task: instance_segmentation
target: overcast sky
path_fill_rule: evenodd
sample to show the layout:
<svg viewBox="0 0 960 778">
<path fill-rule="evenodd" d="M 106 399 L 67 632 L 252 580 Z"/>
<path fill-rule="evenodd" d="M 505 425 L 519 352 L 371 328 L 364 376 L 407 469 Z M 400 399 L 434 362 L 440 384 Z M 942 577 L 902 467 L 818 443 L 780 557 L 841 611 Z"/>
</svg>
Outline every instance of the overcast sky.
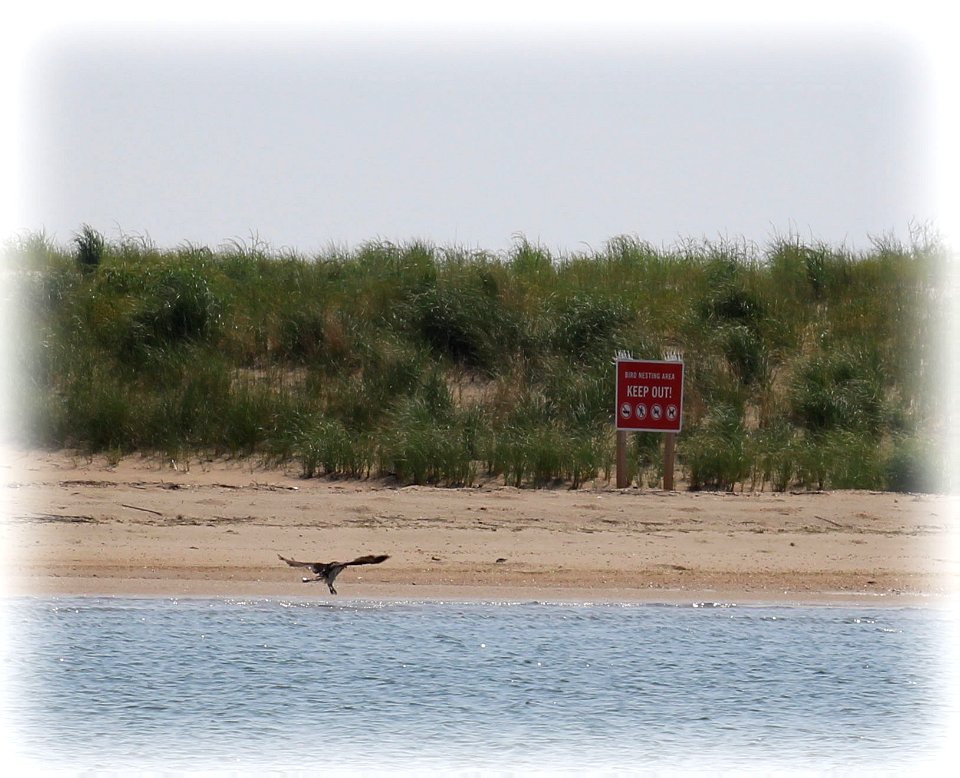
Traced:
<svg viewBox="0 0 960 778">
<path fill-rule="evenodd" d="M 868 249 L 871 235 L 908 235 L 911 224 L 937 220 L 936 161 L 931 148 L 933 75 L 917 38 L 888 25 L 729 26 L 596 21 L 578 24 L 400 25 L 309 25 L 275 27 L 182 25 L 160 32 L 150 26 L 53 28 L 35 39 L 26 55 L 20 103 L 15 230 L 43 231 L 63 244 L 85 223 L 113 238 L 144 235 L 163 248 L 188 242 L 212 246 L 257 235 L 270 246 L 310 252 L 377 239 L 412 240 L 503 250 L 519 235 L 561 252 L 601 247 L 605 240 L 623 233 L 666 246 L 685 239 L 744 239 L 762 244 L 783 233 Z"/>
</svg>

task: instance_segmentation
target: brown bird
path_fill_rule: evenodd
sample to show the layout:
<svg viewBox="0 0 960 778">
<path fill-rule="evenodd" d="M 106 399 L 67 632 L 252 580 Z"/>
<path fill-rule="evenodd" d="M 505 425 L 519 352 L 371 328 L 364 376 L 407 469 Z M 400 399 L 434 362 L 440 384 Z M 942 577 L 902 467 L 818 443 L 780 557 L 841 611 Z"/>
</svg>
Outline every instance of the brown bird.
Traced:
<svg viewBox="0 0 960 778">
<path fill-rule="evenodd" d="M 370 564 L 378 564 L 388 559 L 390 555 L 368 555 L 359 557 L 349 562 L 331 562 L 327 563 L 319 562 L 303 562 L 287 558 L 278 553 L 279 558 L 291 566 L 308 568 L 315 574 L 314 578 L 303 577 L 302 582 L 307 583 L 321 581 L 325 582 L 332 594 L 337 594 L 333 584 L 338 575 L 347 567 Z"/>
</svg>

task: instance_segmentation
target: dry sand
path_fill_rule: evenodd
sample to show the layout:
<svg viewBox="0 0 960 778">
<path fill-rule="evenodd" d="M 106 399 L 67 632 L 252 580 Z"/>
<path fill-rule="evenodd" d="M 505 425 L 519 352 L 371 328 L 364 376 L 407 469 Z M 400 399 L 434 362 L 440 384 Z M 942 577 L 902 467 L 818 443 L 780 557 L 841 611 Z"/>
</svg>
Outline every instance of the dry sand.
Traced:
<svg viewBox="0 0 960 778">
<path fill-rule="evenodd" d="M 515 489 L 494 481 L 475 488 L 398 487 L 387 482 L 299 478 L 297 468 L 267 469 L 252 461 L 194 461 L 186 468 L 153 458 L 129 457 L 117 464 L 60 453 L 5 451 L 0 475 L 6 514 L 0 533 L 5 556 L 5 590 L 12 595 L 80 595 L 298 597 L 332 598 L 323 584 L 301 584 L 301 572 L 278 561 L 277 554 L 315 561 L 343 560 L 370 553 L 388 553 L 391 559 L 379 566 L 348 568 L 337 581 L 339 598 L 581 601 L 740 602 L 912 604 L 945 601 L 958 591 L 960 563 L 951 529 L 954 512 L 952 498 L 869 492 L 723 494 L 685 491 L 617 490 L 607 483 L 583 489 Z"/>
</svg>

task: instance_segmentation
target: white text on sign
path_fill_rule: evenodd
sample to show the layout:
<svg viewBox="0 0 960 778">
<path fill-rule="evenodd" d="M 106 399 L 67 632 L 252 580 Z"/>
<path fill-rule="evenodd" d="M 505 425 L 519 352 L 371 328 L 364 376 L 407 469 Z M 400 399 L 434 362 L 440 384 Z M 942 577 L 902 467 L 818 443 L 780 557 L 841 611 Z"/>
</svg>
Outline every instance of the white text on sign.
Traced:
<svg viewBox="0 0 960 778">
<path fill-rule="evenodd" d="M 670 381 L 675 380 L 675 374 L 672 372 L 641 372 L 629 370 L 625 370 L 623 373 L 623 377 L 627 379 L 659 380 Z"/>
<path fill-rule="evenodd" d="M 662 386 L 662 387 L 643 385 L 627 385 L 625 388 L 627 397 L 632 398 L 641 398 L 651 397 L 655 399 L 670 399 L 673 395 L 673 387 L 669 386 Z"/>
</svg>

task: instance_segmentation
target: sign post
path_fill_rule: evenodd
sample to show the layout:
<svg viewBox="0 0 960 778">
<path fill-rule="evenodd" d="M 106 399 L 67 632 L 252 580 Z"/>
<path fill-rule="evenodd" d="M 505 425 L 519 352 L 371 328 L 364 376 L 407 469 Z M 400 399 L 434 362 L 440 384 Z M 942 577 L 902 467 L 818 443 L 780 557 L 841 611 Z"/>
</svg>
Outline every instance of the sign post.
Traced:
<svg viewBox="0 0 960 778">
<path fill-rule="evenodd" d="M 628 484 L 627 447 L 627 432 L 623 430 L 618 429 L 616 433 L 616 485 L 618 489 L 627 488 Z"/>
<path fill-rule="evenodd" d="M 672 432 L 664 433 L 664 466 L 663 487 L 664 491 L 673 491 L 674 487 L 673 470 L 675 450 L 676 433 Z"/>
<path fill-rule="evenodd" d="M 673 490 L 673 472 L 675 435 L 681 430 L 682 422 L 683 383 L 684 365 L 682 361 L 651 360 L 637 360 L 626 358 L 616 358 L 616 372 L 617 483 L 617 488 L 626 488 L 628 484 L 626 469 L 626 433 L 630 431 L 660 432 L 665 434 L 664 459 L 664 490 Z"/>
</svg>

